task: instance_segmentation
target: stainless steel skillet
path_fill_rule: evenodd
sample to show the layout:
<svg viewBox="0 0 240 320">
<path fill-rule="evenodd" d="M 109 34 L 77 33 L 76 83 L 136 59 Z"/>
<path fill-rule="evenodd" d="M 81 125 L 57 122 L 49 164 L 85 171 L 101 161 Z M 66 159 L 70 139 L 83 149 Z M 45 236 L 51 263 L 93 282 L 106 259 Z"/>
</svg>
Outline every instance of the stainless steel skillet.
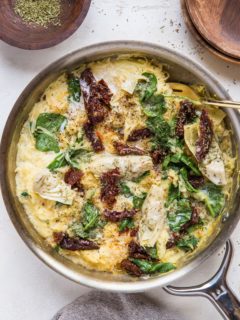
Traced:
<svg viewBox="0 0 240 320">
<path fill-rule="evenodd" d="M 76 282 L 92 287 L 104 290 L 127 292 L 137 292 L 160 286 L 165 286 L 191 271 L 210 256 L 225 243 L 230 236 L 240 217 L 240 199 L 239 176 L 240 154 L 240 116 L 235 110 L 226 110 L 228 116 L 226 123 L 232 130 L 232 135 L 234 150 L 237 160 L 233 182 L 234 186 L 231 198 L 226 208 L 219 232 L 212 237 L 203 249 L 189 259 L 183 266 L 172 273 L 161 276 L 155 276 L 148 279 L 133 279 L 127 276 L 114 275 L 87 270 L 80 266 L 76 265 L 53 252 L 33 228 L 16 196 L 15 185 L 15 163 L 18 139 L 21 128 L 34 104 L 47 86 L 60 74 L 64 71 L 73 69 L 82 63 L 108 57 L 113 58 L 120 54 L 142 55 L 159 60 L 166 65 L 166 69 L 171 75 L 170 81 L 176 81 L 186 83 L 203 83 L 221 99 L 230 99 L 227 93 L 219 83 L 203 68 L 177 53 L 162 47 L 144 42 L 124 41 L 97 44 L 81 49 L 62 58 L 49 66 L 33 79 L 20 96 L 12 109 L 4 130 L 1 143 L 0 158 L 0 169 L 1 187 L 6 207 L 10 217 L 16 229 L 26 244 L 39 258 L 55 271 Z M 228 290 L 226 285 L 223 291 L 228 301 L 224 305 L 216 293 L 215 297 L 218 301 L 218 309 L 223 308 L 222 314 L 228 319 L 240 319 L 239 309 L 240 305 L 234 296 Z M 197 290 L 188 290 L 188 294 L 202 292 L 202 287 Z M 170 288 L 166 289 L 175 294 L 179 294 L 179 289 Z M 188 289 L 181 289 L 180 293 L 182 294 Z"/>
</svg>

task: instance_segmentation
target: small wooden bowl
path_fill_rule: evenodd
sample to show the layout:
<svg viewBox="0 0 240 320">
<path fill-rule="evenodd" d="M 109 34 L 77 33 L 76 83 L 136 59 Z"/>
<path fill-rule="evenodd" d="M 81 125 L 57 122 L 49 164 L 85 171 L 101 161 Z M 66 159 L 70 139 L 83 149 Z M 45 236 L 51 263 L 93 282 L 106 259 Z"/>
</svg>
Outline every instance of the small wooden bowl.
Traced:
<svg viewBox="0 0 240 320">
<path fill-rule="evenodd" d="M 229 56 L 235 59 L 240 59 L 240 22 L 239 18 L 240 6 L 240 0 L 185 0 L 187 9 L 193 23 L 196 28 L 203 38 L 213 47 L 224 54 Z"/>
<path fill-rule="evenodd" d="M 186 0 L 181 0 L 181 6 L 184 19 L 187 26 L 190 31 L 197 41 L 203 46 L 211 52 L 211 53 L 227 62 L 238 64 L 240 64 L 240 59 L 236 59 L 230 56 L 225 54 L 214 47 L 202 37 L 202 36 L 198 31 L 192 21 L 187 9 L 186 4 Z"/>
<path fill-rule="evenodd" d="M 15 0 L 0 0 L 0 39 L 11 45 L 19 48 L 32 50 L 48 48 L 53 46 L 61 42 L 73 34 L 82 23 L 89 9 L 92 0 L 78 0 L 74 1 L 70 0 L 61 0 L 61 12 L 60 19 L 61 25 L 58 26 L 50 25 L 46 28 L 35 24 L 29 24 L 23 21 L 14 11 Z"/>
</svg>

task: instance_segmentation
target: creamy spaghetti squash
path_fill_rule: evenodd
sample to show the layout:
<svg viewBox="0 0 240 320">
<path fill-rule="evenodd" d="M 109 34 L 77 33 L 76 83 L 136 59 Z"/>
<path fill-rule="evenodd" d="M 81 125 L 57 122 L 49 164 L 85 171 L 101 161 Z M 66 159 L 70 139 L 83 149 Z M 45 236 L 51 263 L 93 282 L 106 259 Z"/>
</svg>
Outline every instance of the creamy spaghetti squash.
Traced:
<svg viewBox="0 0 240 320">
<path fill-rule="evenodd" d="M 202 86 L 187 86 L 183 84 L 168 82 L 168 76 L 160 63 L 143 58 L 121 57 L 90 63 L 82 66 L 70 73 L 63 74 L 46 88 L 40 99 L 33 107 L 19 137 L 16 172 L 17 195 L 34 227 L 50 246 L 60 254 L 89 269 L 114 273 L 127 273 L 136 277 L 172 271 L 180 266 L 182 262 L 197 252 L 217 231 L 231 188 L 231 178 L 234 167 L 230 133 L 224 125 L 225 113 L 218 108 L 210 109 L 201 103 L 202 97 L 207 94 Z"/>
</svg>

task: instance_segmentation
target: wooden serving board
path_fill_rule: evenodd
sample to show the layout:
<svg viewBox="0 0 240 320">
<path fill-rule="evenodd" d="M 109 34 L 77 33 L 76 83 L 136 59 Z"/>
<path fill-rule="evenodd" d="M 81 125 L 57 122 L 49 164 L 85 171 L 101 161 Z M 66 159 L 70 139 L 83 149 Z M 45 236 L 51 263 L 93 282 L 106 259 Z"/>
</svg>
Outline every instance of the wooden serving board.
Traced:
<svg viewBox="0 0 240 320">
<path fill-rule="evenodd" d="M 193 23 L 196 28 L 203 38 L 212 46 L 226 55 L 227 55 L 236 59 L 240 59 L 240 0 L 185 0 L 187 9 Z"/>
</svg>

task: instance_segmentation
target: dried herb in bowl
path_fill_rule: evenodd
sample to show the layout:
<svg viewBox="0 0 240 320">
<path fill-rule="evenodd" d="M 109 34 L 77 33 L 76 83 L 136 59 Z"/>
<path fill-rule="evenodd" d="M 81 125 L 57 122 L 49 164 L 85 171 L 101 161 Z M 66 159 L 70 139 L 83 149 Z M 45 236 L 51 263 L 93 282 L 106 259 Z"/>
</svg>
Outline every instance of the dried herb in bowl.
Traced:
<svg viewBox="0 0 240 320">
<path fill-rule="evenodd" d="M 61 12 L 61 0 L 50 0 L 52 1 L 46 0 L 16 0 L 14 8 L 15 13 L 21 17 L 24 22 L 29 23 L 34 23 L 41 26 L 46 27 L 50 24 L 55 25 L 60 25 L 60 21 L 59 17 Z"/>
</svg>

